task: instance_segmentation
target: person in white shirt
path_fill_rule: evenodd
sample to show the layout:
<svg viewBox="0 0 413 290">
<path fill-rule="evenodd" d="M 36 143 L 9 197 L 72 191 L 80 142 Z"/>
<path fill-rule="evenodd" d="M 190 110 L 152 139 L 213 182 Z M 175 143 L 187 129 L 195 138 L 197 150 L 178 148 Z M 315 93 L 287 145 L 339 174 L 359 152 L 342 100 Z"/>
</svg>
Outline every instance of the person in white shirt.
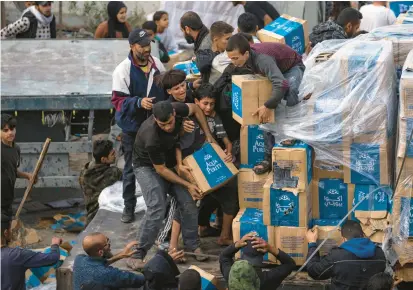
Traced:
<svg viewBox="0 0 413 290">
<path fill-rule="evenodd" d="M 156 11 L 153 16 L 153 21 L 156 23 L 157 27 L 157 35 L 169 53 L 169 51 L 176 51 L 178 50 L 178 46 L 171 32 L 167 29 L 169 25 L 169 17 L 167 12 L 165 11 Z"/>
<path fill-rule="evenodd" d="M 360 11 L 363 16 L 360 26 L 360 30 L 365 30 L 369 32 L 376 28 L 384 26 L 388 26 L 394 24 L 396 20 L 396 16 L 392 10 L 386 7 L 386 1 L 374 1 L 372 4 L 361 6 Z"/>
<path fill-rule="evenodd" d="M 259 28 L 258 25 L 258 21 L 255 15 L 251 13 L 247 12 L 240 15 L 237 22 L 238 28 L 238 32 L 246 33 L 251 35 L 254 43 L 261 43 L 261 41 L 257 38 L 256 34 Z"/>
</svg>

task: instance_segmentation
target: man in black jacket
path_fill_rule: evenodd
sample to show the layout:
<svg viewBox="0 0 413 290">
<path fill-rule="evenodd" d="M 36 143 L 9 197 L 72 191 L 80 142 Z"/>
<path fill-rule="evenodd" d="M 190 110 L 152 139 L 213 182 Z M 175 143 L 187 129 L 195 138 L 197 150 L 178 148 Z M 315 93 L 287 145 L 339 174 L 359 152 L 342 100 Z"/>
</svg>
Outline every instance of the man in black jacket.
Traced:
<svg viewBox="0 0 413 290">
<path fill-rule="evenodd" d="M 342 226 L 341 231 L 343 242 L 339 247 L 333 248 L 327 256 L 320 258 L 318 251 L 307 264 L 307 269 L 309 276 L 316 280 L 323 280 L 331 278 L 331 290 L 352 290 L 367 289 L 367 285 L 371 277 L 376 274 L 384 271 L 386 266 L 386 259 L 383 250 L 365 237 L 361 227 L 357 222 L 348 220 Z M 308 231 L 306 235 L 309 249 L 307 260 L 317 248 L 318 228 Z"/>
<path fill-rule="evenodd" d="M 243 247 L 243 251 L 240 258 L 249 262 L 254 268 L 260 280 L 260 290 L 265 290 L 276 289 L 289 274 L 293 271 L 296 266 L 295 261 L 286 253 L 270 245 L 264 240 L 258 237 L 253 233 L 247 234 L 235 243 L 227 247 L 221 254 L 219 259 L 221 272 L 225 280 L 228 282 L 231 268 L 234 263 L 234 255 Z M 263 258 L 266 253 L 274 255 L 281 264 L 264 270 Z"/>
<path fill-rule="evenodd" d="M 56 38 L 56 23 L 55 18 L 51 10 L 52 1 L 36 1 L 34 6 L 30 6 L 22 16 L 22 17 L 15 22 L 3 28 L 0 33 L 1 39 L 12 38 L 14 37 L 19 38 L 28 38 L 45 39 Z"/>
</svg>

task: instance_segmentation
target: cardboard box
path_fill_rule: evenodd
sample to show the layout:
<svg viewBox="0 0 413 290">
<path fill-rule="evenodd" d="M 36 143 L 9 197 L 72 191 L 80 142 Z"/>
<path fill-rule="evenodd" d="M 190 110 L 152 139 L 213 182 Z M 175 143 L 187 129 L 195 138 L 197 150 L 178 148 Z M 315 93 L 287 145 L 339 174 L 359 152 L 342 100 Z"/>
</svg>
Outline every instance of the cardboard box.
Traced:
<svg viewBox="0 0 413 290">
<path fill-rule="evenodd" d="M 318 236 L 317 245 L 319 246 L 324 239 L 328 238 L 326 242 L 324 244 L 320 249 L 320 255 L 323 256 L 327 255 L 331 250 L 333 247 L 337 247 L 341 244 L 343 240 L 342 239 L 341 233 L 337 227 L 333 226 L 317 226 L 318 230 Z"/>
<path fill-rule="evenodd" d="M 308 28 L 307 21 L 284 14 L 257 32 L 257 36 L 261 42 L 277 42 L 285 44 L 289 46 L 293 49 L 300 54 L 304 54 L 306 46 L 309 42 L 309 33 Z"/>
<path fill-rule="evenodd" d="M 410 135 L 413 129 L 413 117 L 409 118 L 401 117 L 399 119 L 399 125 L 398 144 L 397 157 L 403 158 L 406 153 L 408 158 L 413 158 L 413 140 L 410 140 Z M 407 149 L 406 146 L 407 144 L 409 144 Z"/>
<path fill-rule="evenodd" d="M 346 140 L 344 142 L 344 147 L 348 148 L 344 150 L 344 164 L 350 164 L 350 167 L 344 167 L 344 182 L 351 184 L 372 184 L 391 185 L 393 174 L 391 170 L 393 163 L 391 157 L 392 140 L 381 143 L 369 143 L 371 140 L 371 136 L 367 135 L 363 135 L 352 139 L 350 142 Z"/>
<path fill-rule="evenodd" d="M 404 266 L 409 263 L 413 263 L 413 240 L 411 239 L 405 239 L 401 240 L 397 240 L 393 245 L 393 248 L 398 256 L 398 260 L 401 266 Z"/>
<path fill-rule="evenodd" d="M 392 189 L 388 186 L 380 186 L 374 185 L 348 184 L 349 192 L 353 192 L 354 196 L 354 201 L 356 205 L 361 199 L 365 198 L 357 208 L 354 212 L 356 218 L 366 218 L 381 219 L 386 218 L 389 210 L 389 200 L 392 194 Z"/>
<path fill-rule="evenodd" d="M 308 245 L 305 237 L 307 229 L 306 227 L 275 227 L 275 239 L 276 245 L 279 249 L 283 251 L 293 258 L 298 266 L 303 265 L 306 259 L 308 251 Z"/>
<path fill-rule="evenodd" d="M 413 180 L 411 176 L 412 176 L 413 168 L 413 158 L 406 157 L 403 169 L 403 171 L 400 176 L 399 186 L 402 185 L 405 187 L 408 187 L 413 188 Z M 398 157 L 396 160 L 396 172 L 395 181 L 401 169 L 402 161 L 403 163 L 403 158 Z"/>
<path fill-rule="evenodd" d="M 262 131 L 259 127 L 259 125 L 249 125 L 241 127 L 240 138 L 240 148 L 241 168 L 253 168 L 256 164 L 264 159 L 265 152 L 264 135 L 262 135 L 267 133 Z"/>
<path fill-rule="evenodd" d="M 193 51 L 187 50 L 180 50 L 178 51 L 169 51 L 168 54 L 170 58 L 169 62 L 167 63 L 165 67 L 169 70 L 173 68 L 175 64 L 179 63 L 177 62 L 182 62 L 190 60 L 194 55 Z"/>
<path fill-rule="evenodd" d="M 275 227 L 263 225 L 263 214 L 262 210 L 256 209 L 248 208 L 246 209 L 240 209 L 237 215 L 234 219 L 232 224 L 233 236 L 234 242 L 238 241 L 245 235 L 251 232 L 256 232 L 259 236 L 265 240 L 271 245 L 275 246 Z M 276 257 L 271 254 L 267 253 L 264 257 L 264 261 L 277 262 Z M 241 258 L 242 252 L 242 248 L 234 257 L 238 259 Z"/>
<path fill-rule="evenodd" d="M 400 112 L 399 110 L 400 117 L 408 117 L 413 118 L 413 49 L 408 55 L 405 63 L 403 69 L 400 80 Z"/>
<path fill-rule="evenodd" d="M 325 178 L 338 179 L 343 179 L 344 177 L 344 170 L 343 165 L 332 162 L 330 162 L 322 160 L 316 160 L 314 161 L 313 174 L 313 179 L 316 180 Z"/>
<path fill-rule="evenodd" d="M 342 179 L 322 179 L 318 180 L 313 180 L 312 185 L 312 208 L 313 218 L 318 219 L 336 219 L 340 220 L 350 211 L 352 207 L 353 195 L 354 191 L 349 191 L 346 183 L 344 183 Z"/>
<path fill-rule="evenodd" d="M 406 264 L 402 267 L 401 268 L 399 264 L 398 266 L 395 270 L 395 274 L 398 279 L 403 279 L 404 282 L 413 282 L 413 263 L 409 263 L 411 264 Z"/>
<path fill-rule="evenodd" d="M 219 287 L 219 282 L 217 278 L 213 275 L 207 272 L 196 266 L 192 265 L 188 268 L 191 269 L 195 270 L 200 274 L 201 278 L 201 289 L 204 290 L 219 290 L 223 288 Z"/>
<path fill-rule="evenodd" d="M 272 159 L 274 175 L 274 186 L 277 188 L 293 188 L 298 190 L 298 192 L 303 192 L 307 191 L 312 178 L 312 158 L 313 154 L 310 146 L 302 142 L 296 142 L 296 144 L 292 146 L 285 146 L 278 144 L 275 145 L 272 150 Z"/>
<path fill-rule="evenodd" d="M 224 185 L 238 174 L 238 169 L 231 163 L 224 162 L 225 154 L 218 144 L 206 143 L 202 148 L 183 160 L 183 164 L 191 168 L 192 170 L 192 175 L 198 186 L 204 194 L 210 193 Z"/>
<path fill-rule="evenodd" d="M 404 184 L 400 183 L 396 190 L 393 200 L 392 217 L 393 215 L 393 231 L 396 235 L 404 237 L 413 237 L 413 188 L 409 185 L 404 187 Z"/>
<path fill-rule="evenodd" d="M 380 243 L 380 244 L 384 242 L 385 234 L 385 230 L 388 226 L 388 222 L 391 221 L 391 215 L 389 214 L 387 218 L 381 219 L 366 219 L 360 218 L 360 224 L 365 235 L 367 237 L 372 241 L 375 243 Z"/>
<path fill-rule="evenodd" d="M 187 76 L 190 75 L 200 75 L 199 69 L 197 68 L 196 64 L 192 60 L 188 60 L 188 61 L 179 62 L 174 65 L 172 69 L 176 69 L 181 70 L 185 72 Z"/>
<path fill-rule="evenodd" d="M 255 174 L 252 169 L 241 168 L 239 172 L 238 179 L 238 186 L 239 208 L 252 208 L 263 209 L 262 202 L 263 204 L 264 185 L 269 177 L 269 173 L 267 173 L 260 175 Z"/>
<path fill-rule="evenodd" d="M 234 75 L 232 78 L 232 114 L 234 119 L 242 125 L 258 125 L 259 123 L 258 116 L 253 116 L 259 107 L 263 105 L 271 97 L 272 89 L 272 85 L 268 78 L 257 75 Z M 274 123 L 274 114 L 271 118 L 270 123 Z"/>
<path fill-rule="evenodd" d="M 310 223 L 312 214 L 311 209 L 311 195 L 309 191 L 299 192 L 295 189 L 290 189 L 286 188 L 280 189 L 273 188 L 272 178 L 269 178 L 264 186 L 263 211 L 263 220 L 265 225 L 278 226 L 307 227 Z"/>
</svg>

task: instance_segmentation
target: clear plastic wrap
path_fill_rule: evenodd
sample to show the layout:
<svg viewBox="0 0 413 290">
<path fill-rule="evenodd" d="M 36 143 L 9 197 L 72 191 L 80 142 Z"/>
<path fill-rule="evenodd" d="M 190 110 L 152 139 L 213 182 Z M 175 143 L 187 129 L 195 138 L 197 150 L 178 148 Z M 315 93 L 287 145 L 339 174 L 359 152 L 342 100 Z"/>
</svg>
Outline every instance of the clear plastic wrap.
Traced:
<svg viewBox="0 0 413 290">
<path fill-rule="evenodd" d="M 300 88 L 300 99 L 308 98 L 292 108 L 279 105 L 275 113 L 275 123 L 262 125 L 263 129 L 273 133 L 277 143 L 286 139 L 294 139 L 301 140 L 313 147 L 315 151 L 315 159 L 329 164 L 344 165 L 344 182 L 348 183 L 369 185 L 373 184 L 388 186 L 392 184 L 392 175 L 395 132 L 397 99 L 396 94 L 396 81 L 395 66 L 393 58 L 393 44 L 389 41 L 368 41 L 357 39 L 342 41 L 326 41 L 316 46 L 306 61 L 306 68 Z M 316 62 L 318 55 L 327 53 L 334 53 L 329 59 L 322 62 Z"/>
</svg>

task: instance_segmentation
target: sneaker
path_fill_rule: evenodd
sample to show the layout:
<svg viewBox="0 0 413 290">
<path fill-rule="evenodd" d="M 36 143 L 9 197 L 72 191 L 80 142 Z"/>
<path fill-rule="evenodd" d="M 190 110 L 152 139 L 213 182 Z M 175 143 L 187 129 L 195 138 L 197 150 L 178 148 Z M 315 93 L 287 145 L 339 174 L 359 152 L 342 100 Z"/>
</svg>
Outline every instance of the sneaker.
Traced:
<svg viewBox="0 0 413 290">
<path fill-rule="evenodd" d="M 193 253 L 198 254 L 199 254 L 199 256 L 195 256 L 195 259 L 199 262 L 203 262 L 209 259 L 209 257 L 205 256 L 202 255 L 204 254 L 203 251 L 200 249 L 202 248 L 197 248 L 197 249 L 193 251 Z"/>
<path fill-rule="evenodd" d="M 143 269 L 147 262 L 143 259 L 137 258 L 129 258 L 126 262 L 127 266 L 131 269 L 137 271 L 141 270 Z"/>
<path fill-rule="evenodd" d="M 134 213 L 135 209 L 133 208 L 125 207 L 123 211 L 122 218 L 121 216 L 121 221 L 124 223 L 130 223 L 134 221 L 135 217 Z"/>
</svg>

